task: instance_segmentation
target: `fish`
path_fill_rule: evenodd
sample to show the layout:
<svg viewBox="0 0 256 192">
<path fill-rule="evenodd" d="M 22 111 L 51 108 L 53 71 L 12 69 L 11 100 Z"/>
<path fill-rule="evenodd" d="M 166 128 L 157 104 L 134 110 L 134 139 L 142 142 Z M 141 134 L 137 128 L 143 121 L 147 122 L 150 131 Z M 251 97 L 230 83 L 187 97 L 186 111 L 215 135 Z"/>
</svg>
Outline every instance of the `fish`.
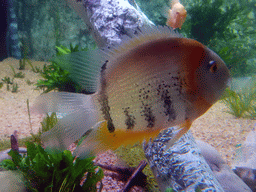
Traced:
<svg viewBox="0 0 256 192">
<path fill-rule="evenodd" d="M 179 28 L 180 30 L 182 26 L 186 19 L 187 13 L 184 6 L 181 4 L 179 0 L 172 0 L 171 7 L 172 8 L 168 10 L 168 15 L 166 24 L 174 29 Z"/>
<path fill-rule="evenodd" d="M 177 127 L 175 137 L 169 142 L 171 146 L 184 134 L 188 131 L 193 121 L 203 114 L 219 99 L 226 87 L 230 76 L 229 70 L 222 59 L 214 52 L 196 40 L 185 38 L 168 27 L 156 26 L 142 27 L 140 33 L 124 40 L 121 45 L 96 50 L 76 52 L 57 57 L 53 60 L 70 73 L 70 78 L 83 87 L 88 94 L 83 94 L 63 92 L 52 92 L 40 95 L 33 107 L 34 111 L 41 113 L 56 112 L 63 114 L 63 118 L 58 121 L 57 125 L 50 130 L 42 134 L 42 140 L 45 147 L 54 150 L 63 150 L 87 133 L 86 137 L 73 154 L 85 156 L 92 152 L 98 153 L 108 149 L 115 149 L 122 145 L 126 145 L 156 137 L 160 131 L 173 126 Z"/>
</svg>

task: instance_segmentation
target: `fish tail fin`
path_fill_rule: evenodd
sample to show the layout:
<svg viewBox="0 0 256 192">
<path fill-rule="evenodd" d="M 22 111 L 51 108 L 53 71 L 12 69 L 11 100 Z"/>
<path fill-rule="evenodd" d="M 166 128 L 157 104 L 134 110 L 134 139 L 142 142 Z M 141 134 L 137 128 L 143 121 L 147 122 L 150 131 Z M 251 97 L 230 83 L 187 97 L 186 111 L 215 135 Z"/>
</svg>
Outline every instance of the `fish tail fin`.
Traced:
<svg viewBox="0 0 256 192">
<path fill-rule="evenodd" d="M 181 137 L 183 135 L 190 129 L 191 125 L 192 124 L 190 120 L 186 120 L 183 124 L 181 124 L 177 131 L 178 132 L 174 135 L 175 136 L 171 138 L 171 141 L 170 139 L 167 145 L 166 148 L 167 149 L 174 145 L 174 143 L 178 141 Z"/>
<path fill-rule="evenodd" d="M 72 93 L 62 92 L 53 92 L 39 96 L 38 101 L 33 108 L 40 113 L 57 112 L 61 113 L 64 118 L 59 119 L 57 123 L 53 128 L 46 132 L 41 135 L 41 139 L 45 147 L 51 150 L 55 150 L 60 151 L 67 149 L 68 146 L 83 136 L 83 134 L 90 130 L 99 120 L 99 115 L 94 104 L 93 100 L 92 95 L 88 95 Z"/>
</svg>

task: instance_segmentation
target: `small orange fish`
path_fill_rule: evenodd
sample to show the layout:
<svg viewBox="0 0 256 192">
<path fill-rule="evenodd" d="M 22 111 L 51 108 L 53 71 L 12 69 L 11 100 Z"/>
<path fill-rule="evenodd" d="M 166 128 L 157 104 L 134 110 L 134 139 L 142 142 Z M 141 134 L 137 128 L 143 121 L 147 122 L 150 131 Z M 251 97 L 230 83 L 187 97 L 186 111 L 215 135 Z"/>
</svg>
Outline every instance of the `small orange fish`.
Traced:
<svg viewBox="0 0 256 192">
<path fill-rule="evenodd" d="M 56 58 L 55 61 L 70 72 L 72 79 L 83 86 L 89 92 L 95 92 L 94 94 L 88 95 L 64 92 L 44 94 L 37 101 L 35 108 L 41 113 L 54 112 L 61 112 L 64 116 L 53 129 L 43 134 L 42 138 L 44 145 L 62 150 L 68 147 L 71 143 L 80 138 L 86 132 L 92 128 L 92 131 L 77 150 L 77 155 L 90 150 L 115 149 L 124 144 L 130 144 L 157 136 L 161 130 L 173 126 L 179 126 L 177 135 L 171 140 L 170 145 L 179 139 L 189 129 L 192 122 L 207 111 L 218 99 L 224 91 L 230 75 L 227 67 L 218 55 L 202 44 L 192 39 L 184 38 L 167 27 L 154 27 L 143 28 L 141 33 L 113 49 L 77 52 Z"/>
<path fill-rule="evenodd" d="M 179 1 L 180 0 L 172 0 L 171 7 L 172 8 L 168 11 L 168 15 L 167 22 L 166 24 L 174 29 L 179 28 L 180 30 L 182 26 L 185 21 L 187 14 L 187 12 L 184 7 Z"/>
</svg>

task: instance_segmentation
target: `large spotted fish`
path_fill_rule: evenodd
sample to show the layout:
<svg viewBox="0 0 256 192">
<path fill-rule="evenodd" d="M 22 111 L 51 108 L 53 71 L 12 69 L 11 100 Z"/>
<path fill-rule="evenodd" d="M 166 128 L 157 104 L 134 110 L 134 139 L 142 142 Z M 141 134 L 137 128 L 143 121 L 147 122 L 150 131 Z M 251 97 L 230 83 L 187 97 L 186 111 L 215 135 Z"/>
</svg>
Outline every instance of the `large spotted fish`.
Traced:
<svg viewBox="0 0 256 192">
<path fill-rule="evenodd" d="M 170 146 L 181 137 L 189 129 L 192 122 L 207 111 L 219 98 L 226 87 L 230 75 L 227 67 L 218 55 L 208 48 L 195 40 L 184 38 L 172 31 L 167 27 L 146 27 L 137 35 L 115 48 L 102 50 L 78 52 L 63 56 L 54 60 L 69 71 L 73 80 L 82 85 L 87 92 L 95 93 L 90 95 L 60 92 L 54 92 L 40 96 L 35 107 L 40 113 L 51 112 L 61 112 L 64 116 L 53 129 L 43 134 L 42 139 L 45 145 L 57 149 L 65 149 L 73 142 L 78 139 L 86 132 L 91 129 L 93 130 L 77 150 L 77 155 L 89 149 L 98 151 L 108 148 L 114 149 L 123 144 L 128 144 L 154 137 L 163 129 L 173 126 L 177 126 L 177 134 L 170 142 Z"/>
</svg>

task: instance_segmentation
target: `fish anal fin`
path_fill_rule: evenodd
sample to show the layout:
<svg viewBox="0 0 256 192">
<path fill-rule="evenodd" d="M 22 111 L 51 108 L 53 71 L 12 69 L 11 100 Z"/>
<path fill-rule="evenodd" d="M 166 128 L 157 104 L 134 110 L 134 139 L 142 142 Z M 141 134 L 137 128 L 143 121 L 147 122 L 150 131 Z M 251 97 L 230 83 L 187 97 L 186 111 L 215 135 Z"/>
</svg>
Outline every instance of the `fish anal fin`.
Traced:
<svg viewBox="0 0 256 192">
<path fill-rule="evenodd" d="M 178 132 L 174 135 L 175 136 L 170 139 L 172 140 L 169 140 L 168 144 L 167 142 L 166 150 L 170 148 L 170 147 L 174 145 L 174 143 L 178 141 L 181 137 L 183 135 L 189 130 L 192 124 L 193 123 L 189 120 L 187 120 L 182 124 L 181 124 L 177 131 Z"/>
<path fill-rule="evenodd" d="M 122 129 L 116 129 L 114 132 L 110 133 L 107 128 L 107 124 L 104 124 L 98 131 L 97 136 L 97 140 L 104 144 L 108 149 L 110 149 L 114 150 L 123 145 L 125 146 L 131 144 L 131 145 L 139 141 L 139 142 L 143 142 L 144 140 L 149 141 L 150 138 L 154 138 L 160 133 L 161 129 L 149 130 L 149 129 L 142 131 L 137 131 Z"/>
<path fill-rule="evenodd" d="M 106 126 L 107 125 L 107 121 L 104 120 L 97 123 L 92 127 L 92 130 L 88 135 L 81 138 L 73 154 L 76 156 L 79 156 L 79 158 L 86 158 L 92 156 L 94 156 L 107 150 L 106 145 L 99 140 L 97 136 L 98 135 L 98 131 L 102 129 L 102 127 Z"/>
</svg>

